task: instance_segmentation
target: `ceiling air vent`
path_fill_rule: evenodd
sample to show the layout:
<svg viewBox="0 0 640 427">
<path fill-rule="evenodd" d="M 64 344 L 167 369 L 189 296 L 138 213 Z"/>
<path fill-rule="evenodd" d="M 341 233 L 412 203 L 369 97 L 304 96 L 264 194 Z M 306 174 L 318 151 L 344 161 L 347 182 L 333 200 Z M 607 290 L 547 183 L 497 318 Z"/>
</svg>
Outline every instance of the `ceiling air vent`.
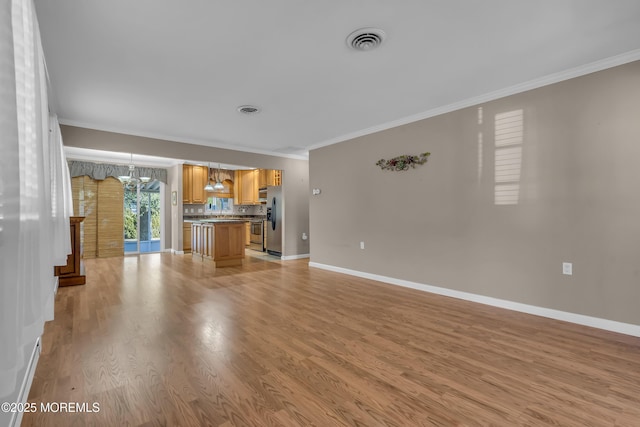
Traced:
<svg viewBox="0 0 640 427">
<path fill-rule="evenodd" d="M 373 28 L 362 28 L 351 33 L 347 38 L 347 45 L 353 49 L 361 51 L 367 51 L 378 47 L 384 40 L 386 36 L 385 32 L 379 29 Z"/>
<path fill-rule="evenodd" d="M 258 107 L 253 106 L 249 105 L 245 105 L 238 107 L 236 110 L 244 114 L 255 114 L 259 112 L 260 111 Z"/>
</svg>

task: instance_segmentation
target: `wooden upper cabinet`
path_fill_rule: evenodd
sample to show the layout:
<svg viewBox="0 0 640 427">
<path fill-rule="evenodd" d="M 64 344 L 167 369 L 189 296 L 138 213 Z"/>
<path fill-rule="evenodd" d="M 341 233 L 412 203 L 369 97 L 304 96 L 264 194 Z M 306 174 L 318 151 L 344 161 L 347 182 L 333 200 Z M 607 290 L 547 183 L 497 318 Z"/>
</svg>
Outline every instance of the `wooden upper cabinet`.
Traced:
<svg viewBox="0 0 640 427">
<path fill-rule="evenodd" d="M 264 188 L 268 186 L 274 186 L 281 185 L 281 181 L 280 177 L 282 171 L 278 170 L 260 169 L 259 171 L 258 188 Z"/>
<path fill-rule="evenodd" d="M 269 170 L 264 169 L 260 169 L 259 171 L 258 178 L 258 188 L 263 188 L 271 184 L 268 184 L 268 176 Z"/>
<path fill-rule="evenodd" d="M 268 185 L 278 186 L 281 186 L 282 184 L 282 171 L 280 170 L 272 170 L 272 175 L 273 183 Z"/>
<path fill-rule="evenodd" d="M 241 186 L 242 190 L 240 195 L 241 199 L 240 204 L 258 204 L 258 176 L 259 170 L 249 170 L 247 171 L 243 171 L 242 178 Z"/>
<path fill-rule="evenodd" d="M 193 166 L 192 173 L 192 203 L 197 204 L 202 204 L 206 203 L 207 199 L 204 188 L 207 184 L 208 180 L 208 167 L 198 166 Z"/>
<path fill-rule="evenodd" d="M 242 188 L 242 171 L 238 170 L 234 170 L 234 181 L 233 194 L 234 204 L 240 204 Z"/>
<path fill-rule="evenodd" d="M 259 170 L 235 170 L 234 197 L 235 204 L 246 205 L 259 204 L 258 195 L 258 180 Z"/>
<path fill-rule="evenodd" d="M 259 170 L 239 170 L 235 171 L 234 191 L 234 199 L 236 204 L 247 205 L 256 204 L 260 204 L 259 189 L 269 186 L 281 185 L 281 170 L 271 170 L 261 169 Z"/>
<path fill-rule="evenodd" d="M 192 197 L 191 193 L 192 183 L 192 165 L 183 165 L 183 203 L 190 204 Z"/>
<path fill-rule="evenodd" d="M 207 200 L 207 195 L 204 189 L 208 180 L 208 167 L 204 166 L 188 165 L 183 165 L 183 203 L 192 204 L 204 204 Z"/>
</svg>

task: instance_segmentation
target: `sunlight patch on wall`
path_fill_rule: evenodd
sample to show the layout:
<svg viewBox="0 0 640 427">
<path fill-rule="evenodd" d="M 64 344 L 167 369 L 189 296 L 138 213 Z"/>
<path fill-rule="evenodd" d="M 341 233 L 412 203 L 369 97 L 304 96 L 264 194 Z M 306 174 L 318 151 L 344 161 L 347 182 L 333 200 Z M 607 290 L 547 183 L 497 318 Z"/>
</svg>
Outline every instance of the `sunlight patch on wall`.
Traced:
<svg viewBox="0 0 640 427">
<path fill-rule="evenodd" d="M 523 110 L 519 109 L 495 115 L 495 178 L 494 201 L 495 205 L 511 205 L 518 204 L 520 192 L 520 182 L 523 151 L 522 152 L 523 138 Z"/>
</svg>

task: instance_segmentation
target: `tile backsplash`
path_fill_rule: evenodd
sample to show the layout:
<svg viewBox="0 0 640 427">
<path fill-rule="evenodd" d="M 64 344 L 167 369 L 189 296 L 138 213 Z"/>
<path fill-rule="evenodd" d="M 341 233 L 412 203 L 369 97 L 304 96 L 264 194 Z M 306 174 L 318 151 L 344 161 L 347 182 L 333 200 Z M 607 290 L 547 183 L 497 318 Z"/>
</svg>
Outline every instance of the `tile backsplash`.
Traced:
<svg viewBox="0 0 640 427">
<path fill-rule="evenodd" d="M 233 205 L 233 213 L 236 214 L 259 215 L 266 215 L 266 205 Z"/>
<path fill-rule="evenodd" d="M 206 209 L 207 205 L 201 204 L 183 204 L 183 213 L 190 216 L 205 215 L 213 215 L 225 214 L 232 215 L 248 215 L 253 216 L 266 215 L 266 205 L 233 205 L 232 210 L 218 211 L 209 211 Z"/>
<path fill-rule="evenodd" d="M 184 204 L 183 207 L 183 213 L 186 214 L 192 215 L 203 214 L 205 213 L 205 206 L 207 205 L 195 204 Z"/>
</svg>

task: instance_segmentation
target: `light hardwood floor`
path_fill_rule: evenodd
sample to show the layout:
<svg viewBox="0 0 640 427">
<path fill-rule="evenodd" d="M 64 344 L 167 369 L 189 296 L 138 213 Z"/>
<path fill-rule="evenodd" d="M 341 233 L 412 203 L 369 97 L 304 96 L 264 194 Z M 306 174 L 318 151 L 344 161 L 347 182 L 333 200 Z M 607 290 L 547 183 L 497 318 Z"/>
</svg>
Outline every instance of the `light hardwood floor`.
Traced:
<svg viewBox="0 0 640 427">
<path fill-rule="evenodd" d="M 33 402 L 98 402 L 99 413 L 25 413 L 22 426 L 344 426 L 458 426 L 640 426 L 640 339 L 310 268 L 307 260 L 274 262 L 248 257 L 243 267 L 213 268 L 209 262 L 192 260 L 189 255 L 152 254 L 135 257 L 86 260 L 87 285 L 59 289 L 55 320 L 47 324 L 43 340 L 43 350 L 28 401 Z"/>
</svg>

